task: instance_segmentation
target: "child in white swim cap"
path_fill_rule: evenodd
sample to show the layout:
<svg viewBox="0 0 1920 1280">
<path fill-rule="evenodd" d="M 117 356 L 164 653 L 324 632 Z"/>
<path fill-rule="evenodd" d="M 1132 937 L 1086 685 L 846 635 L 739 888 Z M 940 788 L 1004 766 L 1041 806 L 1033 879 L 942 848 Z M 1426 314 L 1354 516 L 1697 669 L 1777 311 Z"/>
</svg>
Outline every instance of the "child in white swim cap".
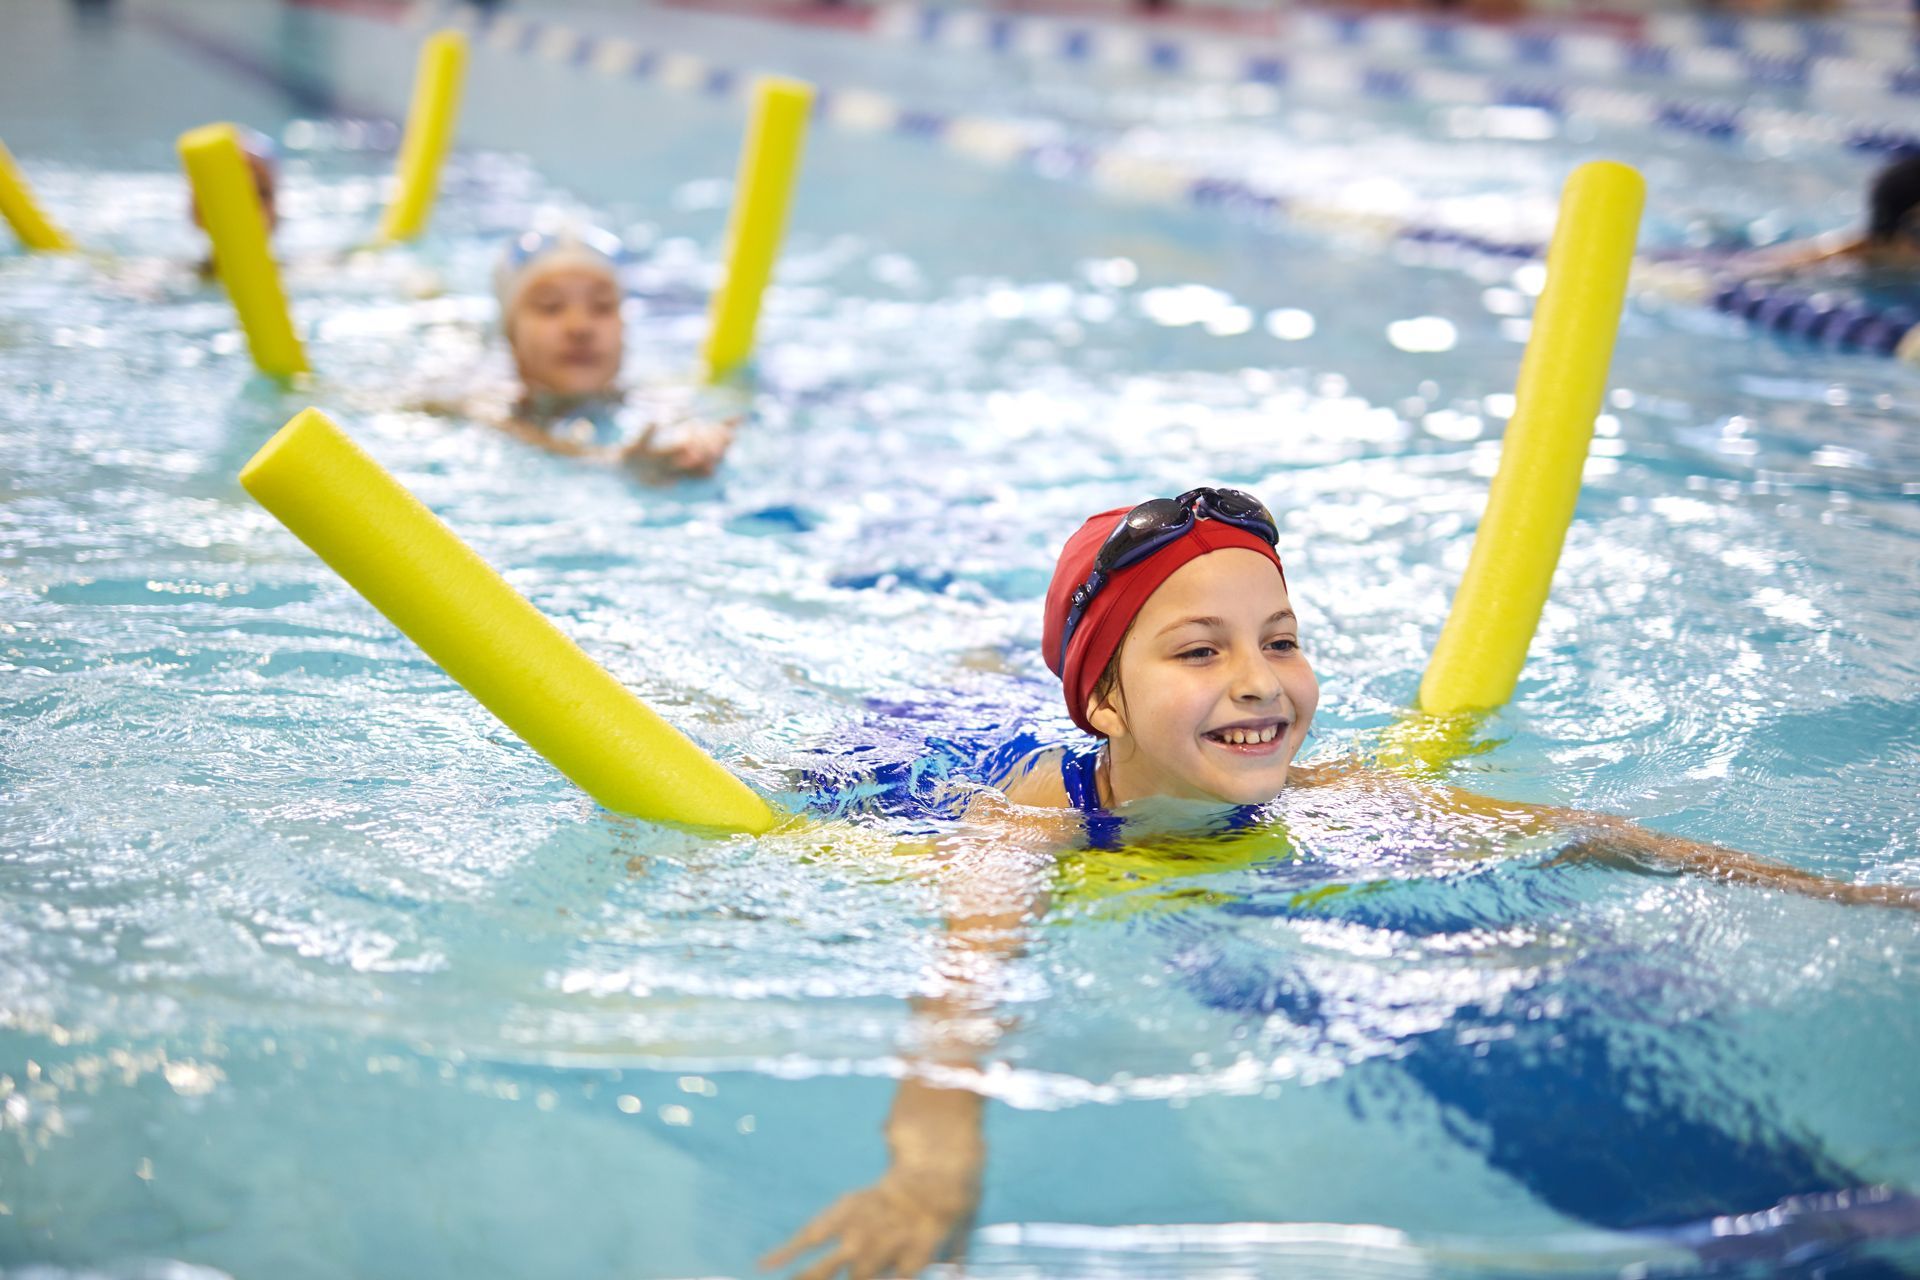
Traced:
<svg viewBox="0 0 1920 1280">
<path fill-rule="evenodd" d="M 570 226 L 551 231 L 528 231 L 506 244 L 495 266 L 494 283 L 501 329 L 508 343 L 521 389 L 504 428 L 550 451 L 611 461 L 648 463 L 681 473 L 708 474 L 716 467 L 732 441 L 732 424 L 686 420 L 669 425 L 654 421 L 635 431 L 618 381 L 624 355 L 623 294 L 619 273 L 623 247 L 613 234 L 594 227 Z"/>
</svg>

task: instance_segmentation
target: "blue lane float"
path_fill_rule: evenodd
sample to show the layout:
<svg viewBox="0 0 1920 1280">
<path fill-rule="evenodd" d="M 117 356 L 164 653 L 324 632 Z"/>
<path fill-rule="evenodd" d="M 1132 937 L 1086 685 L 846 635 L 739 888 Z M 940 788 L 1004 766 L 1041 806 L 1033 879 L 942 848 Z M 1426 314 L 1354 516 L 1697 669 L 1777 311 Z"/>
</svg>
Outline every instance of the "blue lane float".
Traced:
<svg viewBox="0 0 1920 1280">
<path fill-rule="evenodd" d="M 1012 120 L 915 108 L 884 94 L 841 87 L 817 92 L 812 116 L 825 123 L 858 132 L 889 133 L 930 143 L 982 163 L 1021 166 L 1053 181 L 1083 181 L 1122 193 L 1128 199 L 1228 213 L 1233 216 L 1361 224 L 1414 243 L 1462 248 L 1486 255 L 1525 260 L 1544 257 L 1544 242 L 1502 240 L 1463 229 L 1392 220 L 1299 193 L 1270 192 L 1240 179 L 1139 162 L 1119 149 L 1067 143 Z M 446 21 L 470 25 L 493 49 L 583 68 L 607 78 L 647 81 L 708 97 L 745 102 L 753 77 L 692 55 L 643 46 L 624 37 L 595 35 L 514 15 L 446 14 Z"/>
<path fill-rule="evenodd" d="M 1863 303 L 1838 300 L 1827 294 L 1751 281 L 1731 282 L 1717 289 L 1711 300 L 1714 309 L 1740 318 L 1765 331 L 1783 337 L 1811 342 L 1830 348 L 1891 357 L 1898 355 L 1920 328 L 1920 312 L 1905 307 L 1877 308 Z"/>
<path fill-rule="evenodd" d="M 1282 42 L 1294 49 L 1325 49 L 1445 59 L 1610 77 L 1629 75 L 1681 85 L 1696 83 L 1721 88 L 1793 88 L 1820 94 L 1828 90 L 1849 107 L 1865 97 L 1920 97 L 1919 44 L 1903 59 L 1898 42 L 1859 31 L 1799 24 L 1789 27 L 1724 18 L 1697 20 L 1654 14 L 1636 34 L 1532 25 L 1509 27 L 1445 17 L 1293 9 L 1271 25 L 1269 33 L 1245 32 L 1236 43 Z M 1227 77 L 1252 65 L 1217 37 L 1151 32 L 1120 22 L 1043 15 L 965 14 L 948 5 L 899 4 L 883 9 L 878 24 L 884 33 L 929 43 L 965 37 L 997 52 L 1018 51 L 1075 62 L 1134 63 L 1205 78 Z"/>
<path fill-rule="evenodd" d="M 1218 39 L 1179 39 L 1116 24 L 1095 24 L 908 4 L 884 11 L 874 29 L 886 38 L 933 47 L 1065 63 L 1193 75 L 1223 82 L 1263 83 L 1300 91 L 1392 101 L 1475 106 L 1527 106 L 1567 120 L 1584 120 L 1615 127 L 1655 129 L 1737 143 L 1752 137 L 1784 138 L 1828 148 L 1836 137 L 1854 151 L 1892 152 L 1920 145 L 1920 132 L 1907 122 L 1913 97 L 1903 67 L 1887 71 L 1879 84 L 1890 119 L 1861 123 L 1840 115 L 1750 105 L 1736 107 L 1601 84 L 1568 85 L 1565 73 L 1594 46 L 1580 44 L 1581 54 L 1562 58 L 1572 43 L 1523 32 L 1503 47 L 1484 50 L 1501 63 L 1553 77 L 1522 81 L 1509 73 L 1365 63 L 1344 52 L 1366 46 L 1346 38 L 1293 40 L 1289 25 L 1286 50 L 1270 47 L 1250 52 Z M 1631 46 L 1608 66 L 1580 67 L 1608 78 L 1658 67 L 1697 71 L 1703 56 L 1694 50 L 1654 55 Z M 1818 80 L 1812 64 L 1750 55 L 1741 64 L 1753 86 L 1796 86 Z M 1861 68 L 1849 62 L 1837 69 L 1852 103 L 1864 81 Z M 1708 51 L 1717 84 L 1726 82 L 1726 51 Z M 1455 49 L 1484 44 L 1483 32 L 1459 33 Z"/>
<path fill-rule="evenodd" d="M 817 93 L 812 115 L 825 123 L 859 132 L 886 133 L 925 141 L 983 163 L 1021 166 L 1055 181 L 1083 181 L 1147 203 L 1188 207 L 1250 218 L 1364 224 L 1386 236 L 1417 246 L 1458 250 L 1519 262 L 1543 259 L 1545 243 L 1526 239 L 1505 239 L 1464 228 L 1382 218 L 1300 194 L 1266 191 L 1244 180 L 1159 163 L 1145 164 L 1117 149 L 1065 143 L 1007 120 L 914 108 L 884 94 L 842 87 Z M 447 21 L 472 26 L 492 48 L 582 68 L 609 78 L 643 80 L 709 97 L 746 102 L 753 78 L 696 56 L 641 45 L 624 37 L 595 35 L 518 16 L 483 13 L 447 14 Z M 1894 355 L 1912 324 L 1901 312 L 1853 310 L 1846 317 L 1830 317 L 1819 330 L 1822 342 L 1842 338 L 1848 349 Z M 1857 128 L 1840 135 L 1849 144 L 1867 151 L 1920 145 L 1920 133 Z M 1673 127 L 1709 134 L 1724 132 L 1730 121 L 1722 112 L 1685 106 L 1670 113 Z M 1753 308 L 1765 323 L 1786 301 L 1762 310 L 1747 292 L 1735 298 L 1730 285 L 1712 305 L 1740 315 Z M 1250 63 L 1250 77 L 1280 83 L 1287 79 L 1287 61 L 1261 53 Z M 1002 44 L 1010 46 L 1020 38 L 1014 19 L 1004 19 Z M 945 29 L 945 21 L 929 20 L 913 31 Z M 1811 321 L 1795 311 L 1798 324 Z"/>
</svg>

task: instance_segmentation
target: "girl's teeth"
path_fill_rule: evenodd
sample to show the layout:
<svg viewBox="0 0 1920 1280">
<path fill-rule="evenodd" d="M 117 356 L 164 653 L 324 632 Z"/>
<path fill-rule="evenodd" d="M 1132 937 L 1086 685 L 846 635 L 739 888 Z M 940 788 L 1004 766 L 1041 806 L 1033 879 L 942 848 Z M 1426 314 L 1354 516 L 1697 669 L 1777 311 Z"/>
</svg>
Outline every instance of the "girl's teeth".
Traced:
<svg viewBox="0 0 1920 1280">
<path fill-rule="evenodd" d="M 1214 735 L 1223 743 L 1231 745 L 1245 745 L 1264 744 L 1272 741 L 1280 734 L 1282 726 L 1272 725 L 1261 729 L 1231 729 L 1219 731 Z"/>
</svg>

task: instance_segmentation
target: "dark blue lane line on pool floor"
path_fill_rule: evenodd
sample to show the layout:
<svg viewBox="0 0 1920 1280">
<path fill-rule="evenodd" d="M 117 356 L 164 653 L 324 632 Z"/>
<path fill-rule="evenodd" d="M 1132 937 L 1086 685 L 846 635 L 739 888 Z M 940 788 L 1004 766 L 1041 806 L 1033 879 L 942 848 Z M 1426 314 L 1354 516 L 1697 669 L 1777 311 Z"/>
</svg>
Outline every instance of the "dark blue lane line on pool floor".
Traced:
<svg viewBox="0 0 1920 1280">
<path fill-rule="evenodd" d="M 1817 1274 L 1862 1277 L 1905 1274 L 1870 1258 L 1835 1259 L 1832 1251 L 1864 1238 L 1920 1235 L 1920 1198 L 1873 1186 L 1809 1142 L 1779 1129 L 1756 1102 L 1681 1073 L 1671 1051 L 1633 1033 L 1679 981 L 1623 948 L 1600 943 L 1589 947 L 1561 974 L 1486 1011 L 1464 1006 L 1440 1029 L 1406 1039 L 1395 1063 L 1448 1113 L 1455 1136 L 1555 1210 L 1599 1228 L 1650 1235 L 1740 1268 L 1817 1248 L 1825 1258 Z M 1331 1019 L 1322 994 L 1296 964 L 1193 913 L 1155 918 L 1149 926 L 1177 945 L 1169 963 L 1206 1007 L 1265 1018 L 1277 1014 L 1302 1027 L 1326 1027 Z M 1300 868 L 1285 863 L 1254 873 L 1275 891 L 1225 908 L 1226 914 L 1337 920 L 1413 938 L 1527 922 L 1489 918 L 1526 901 L 1496 902 L 1492 913 L 1420 900 L 1394 886 L 1299 908 L 1289 902 Z M 1703 1225 L 1718 1217 L 1763 1212 L 1785 1202 L 1799 1206 L 1770 1242 L 1763 1232 L 1728 1241 Z M 1697 1043 L 1714 1032 L 1711 1018 L 1649 1028 L 1656 1035 Z"/>
</svg>

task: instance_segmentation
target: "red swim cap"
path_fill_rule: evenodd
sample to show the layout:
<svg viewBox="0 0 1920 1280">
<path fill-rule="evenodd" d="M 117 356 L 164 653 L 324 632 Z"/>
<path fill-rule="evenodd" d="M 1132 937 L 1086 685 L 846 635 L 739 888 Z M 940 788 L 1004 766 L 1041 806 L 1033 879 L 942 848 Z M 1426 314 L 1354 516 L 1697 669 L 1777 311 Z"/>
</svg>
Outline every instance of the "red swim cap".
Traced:
<svg viewBox="0 0 1920 1280">
<path fill-rule="evenodd" d="M 1094 686 L 1112 659 L 1131 623 L 1154 592 L 1183 565 L 1210 552 L 1233 548 L 1251 549 L 1271 560 L 1285 583 L 1284 570 L 1275 549 L 1257 534 L 1220 520 L 1197 519 L 1189 532 L 1139 562 L 1116 571 L 1088 605 L 1062 663 L 1059 647 L 1074 592 L 1090 577 L 1098 551 L 1132 507 L 1114 508 L 1091 517 L 1068 541 L 1059 558 L 1047 593 L 1042 653 L 1050 669 L 1061 678 L 1070 716 L 1083 731 L 1100 737 L 1086 718 L 1085 708 Z"/>
</svg>

